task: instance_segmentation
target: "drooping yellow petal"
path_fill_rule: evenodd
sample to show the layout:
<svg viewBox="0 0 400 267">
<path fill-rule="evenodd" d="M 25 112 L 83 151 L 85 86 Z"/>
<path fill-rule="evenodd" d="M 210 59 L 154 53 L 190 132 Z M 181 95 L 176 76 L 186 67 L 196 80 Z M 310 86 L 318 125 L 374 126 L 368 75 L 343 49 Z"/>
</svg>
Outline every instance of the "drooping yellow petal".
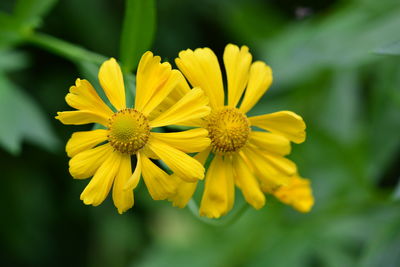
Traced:
<svg viewBox="0 0 400 267">
<path fill-rule="evenodd" d="M 113 187 L 112 195 L 114 204 L 120 214 L 126 211 L 132 207 L 134 203 L 134 198 L 132 190 L 124 190 L 125 185 L 132 174 L 131 165 L 131 155 L 121 154 L 118 153 L 120 162 L 120 166 L 115 179 Z"/>
<path fill-rule="evenodd" d="M 110 116 L 111 117 L 113 113 L 111 109 L 107 106 L 99 96 L 96 91 L 90 83 L 86 80 L 77 79 L 74 86 L 70 86 L 69 92 L 66 96 L 65 99 L 68 105 L 78 110 L 87 111 L 95 114 L 100 117 L 106 122 Z"/>
<path fill-rule="evenodd" d="M 221 71 L 217 58 L 211 49 L 207 48 L 199 48 L 194 51 L 188 49 L 179 53 L 179 58 L 176 58 L 175 63 L 189 81 L 193 87 L 199 87 L 205 91 L 205 93 L 209 98 L 211 107 L 216 108 L 224 105 L 224 94 Z"/>
<path fill-rule="evenodd" d="M 108 124 L 108 119 L 106 119 L 102 116 L 101 116 L 96 113 L 90 111 L 82 110 L 78 110 L 76 111 L 69 111 L 57 112 L 57 116 L 55 118 L 59 120 L 64 124 L 69 125 L 79 125 L 93 123 L 97 123 L 101 124 L 105 126 Z"/>
<path fill-rule="evenodd" d="M 143 179 L 149 192 L 151 196 L 154 200 L 162 200 L 167 198 L 175 193 L 177 185 L 177 181 L 174 177 L 170 176 L 161 169 L 150 160 L 147 156 L 140 152 Z"/>
<path fill-rule="evenodd" d="M 147 146 L 166 163 L 171 170 L 178 176 L 184 180 L 191 182 L 204 178 L 204 167 L 198 161 L 181 151 L 175 148 L 170 146 L 158 139 L 152 134 L 148 142 Z"/>
<path fill-rule="evenodd" d="M 191 120 L 202 118 L 206 116 L 210 113 L 211 109 L 207 106 L 208 102 L 208 98 L 204 94 L 202 90 L 198 88 L 194 88 L 189 92 L 175 104 L 165 111 L 158 117 L 149 123 L 151 127 L 159 127 L 169 125 L 184 125 L 186 121 Z"/>
<path fill-rule="evenodd" d="M 123 77 L 120 66 L 113 57 L 103 63 L 100 68 L 98 76 L 101 85 L 107 97 L 110 101 L 113 106 L 118 110 L 126 108 L 126 104 L 125 89 Z"/>
<path fill-rule="evenodd" d="M 252 125 L 256 126 L 273 133 L 281 135 L 285 137 L 291 141 L 296 143 L 300 143 L 304 142 L 306 135 L 305 130 L 306 126 L 302 118 L 298 115 L 292 112 L 288 111 L 281 111 L 273 113 L 252 117 L 249 118 Z"/>
<path fill-rule="evenodd" d="M 91 148 L 104 141 L 107 140 L 107 130 L 101 129 L 97 129 L 97 130 L 78 132 L 73 133 L 66 146 L 66 151 L 69 157 L 72 157 L 81 152 Z"/>
<path fill-rule="evenodd" d="M 159 133 L 153 132 L 152 135 L 161 141 L 173 147 L 186 153 L 192 153 L 202 151 L 206 149 L 210 144 L 210 140 L 208 137 L 208 131 L 203 128 L 198 128 L 192 129 L 186 131 L 166 133 Z"/>
<path fill-rule="evenodd" d="M 236 107 L 243 93 L 248 81 L 249 75 L 249 71 L 252 59 L 252 55 L 250 54 L 247 46 L 242 46 L 239 50 L 239 47 L 232 44 L 228 44 L 225 49 L 223 57 L 225 67 L 226 71 L 228 88 L 228 105 L 232 107 Z"/>
<path fill-rule="evenodd" d="M 134 172 L 127 181 L 124 187 L 124 190 L 134 190 L 137 186 L 140 180 L 141 174 L 142 173 L 141 168 L 142 163 L 141 165 L 140 153 L 137 153 L 136 156 L 137 156 L 137 160 L 136 167 Z"/>
<path fill-rule="evenodd" d="M 93 176 L 102 163 L 113 153 L 113 147 L 108 143 L 82 152 L 81 152 L 71 158 L 69 162 L 69 171 L 72 176 L 76 179 L 84 179 Z"/>
<path fill-rule="evenodd" d="M 168 62 L 160 63 L 162 59 L 158 56 L 154 56 L 151 52 L 147 51 L 142 57 L 139 63 L 136 79 L 136 91 L 135 108 L 147 116 L 167 97 L 176 86 L 179 81 L 180 72 L 176 70 L 172 70 L 171 66 Z"/>
<path fill-rule="evenodd" d="M 251 65 L 247 88 L 242 102 L 240 108 L 243 113 L 247 113 L 259 100 L 265 93 L 269 88 L 272 83 L 273 79 L 272 72 L 271 68 L 263 62 L 257 61 Z"/>
<path fill-rule="evenodd" d="M 266 199 L 264 193 L 261 191 L 259 183 L 250 170 L 250 169 L 241 157 L 241 156 L 237 155 L 234 159 L 233 164 L 235 171 L 236 184 L 241 190 L 246 201 L 256 209 L 262 208 L 265 204 Z"/>
<path fill-rule="evenodd" d="M 255 131 L 251 131 L 250 135 L 249 136 L 249 141 L 250 145 L 254 146 L 259 149 L 264 150 L 266 150 L 283 156 L 289 154 L 291 150 L 291 148 L 289 140 L 283 136 L 267 132 Z"/>
<path fill-rule="evenodd" d="M 234 189 L 233 177 L 228 177 L 229 173 L 232 173 L 232 170 L 228 170 L 229 167 L 226 165 L 222 157 L 223 156 L 216 155 L 215 156 L 211 163 L 206 175 L 205 183 L 205 187 L 203 195 L 201 202 L 200 211 L 200 216 L 206 216 L 210 218 L 218 218 L 223 215 L 224 215 L 230 210 L 232 201 L 233 200 L 232 193 Z"/>
<path fill-rule="evenodd" d="M 264 188 L 276 188 L 283 185 L 287 185 L 292 174 L 294 173 L 288 174 L 286 173 L 272 164 L 270 160 L 265 156 L 265 152 L 254 148 L 246 147 L 240 154 L 245 161 L 247 165 L 251 167 L 255 175 L 260 181 L 262 190 L 264 191 Z M 295 173 L 296 169 L 290 171 Z M 281 160 L 285 162 L 285 159 Z M 288 166 L 292 166 L 289 163 Z"/>
<path fill-rule="evenodd" d="M 310 211 L 314 203 L 314 200 L 310 183 L 311 182 L 307 179 L 302 178 L 296 175 L 291 180 L 290 184 L 281 187 L 272 193 L 274 196 L 284 203 L 293 206 L 297 210 L 305 213 Z"/>
<path fill-rule="evenodd" d="M 121 160 L 120 154 L 113 152 L 107 158 L 100 166 L 91 180 L 82 193 L 80 198 L 86 205 L 90 205 L 97 206 L 101 204 L 107 196 L 110 190 L 115 177 L 119 169 Z"/>
<path fill-rule="evenodd" d="M 184 208 L 192 197 L 196 189 L 198 182 L 187 182 L 178 177 L 176 177 L 178 181 L 177 189 L 175 194 L 168 198 L 168 200 L 172 202 L 173 206 L 181 208 Z M 204 165 L 209 155 L 211 149 L 207 149 L 202 152 L 199 153 L 193 157 L 195 159 L 201 163 L 203 165 Z M 172 176 L 176 176 L 176 174 L 172 174 Z"/>
</svg>

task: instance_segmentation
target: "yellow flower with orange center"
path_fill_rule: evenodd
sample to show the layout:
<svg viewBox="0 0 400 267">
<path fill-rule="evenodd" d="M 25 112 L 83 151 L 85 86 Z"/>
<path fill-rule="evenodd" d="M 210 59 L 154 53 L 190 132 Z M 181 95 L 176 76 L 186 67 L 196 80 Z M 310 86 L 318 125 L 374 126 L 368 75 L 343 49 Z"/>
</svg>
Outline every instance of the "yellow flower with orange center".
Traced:
<svg viewBox="0 0 400 267">
<path fill-rule="evenodd" d="M 88 81 L 78 79 L 67 95 L 66 103 L 78 110 L 59 112 L 57 117 L 62 123 L 78 125 L 92 123 L 101 124 L 104 128 L 90 131 L 76 132 L 67 143 L 66 150 L 69 157 L 69 171 L 75 179 L 84 179 L 93 177 L 82 193 L 81 198 L 85 204 L 96 206 L 102 203 L 112 188 L 112 196 L 114 204 L 120 214 L 132 207 L 134 203 L 133 191 L 142 177 L 152 198 L 156 200 L 165 199 L 174 194 L 180 179 L 169 175 L 150 159 L 161 159 L 175 173 L 188 182 L 193 182 L 204 178 L 204 168 L 201 163 L 186 154 L 202 151 L 210 145 L 207 130 L 199 128 L 186 131 L 169 133 L 153 132 L 154 128 L 177 124 L 194 123 L 209 113 L 208 99 L 200 88 L 191 89 L 180 72 L 172 69 L 170 63 L 160 63 L 161 59 L 147 51 L 142 57 L 139 64 L 136 79 L 136 95 L 134 107 L 127 107 L 123 77 L 120 67 L 114 58 L 103 63 L 99 71 L 100 84 L 112 106 L 106 105 Z M 136 165 L 133 174 L 131 163 L 132 157 Z"/>
<path fill-rule="evenodd" d="M 225 49 L 223 57 L 227 79 L 227 103 L 225 103 L 225 96 L 221 71 L 217 58 L 210 48 L 200 48 L 193 51 L 189 49 L 181 52 L 175 62 L 192 86 L 202 88 L 209 98 L 211 113 L 198 125 L 208 130 L 211 143 L 209 147 L 195 156 L 200 163 L 205 164 L 208 158 L 212 158 L 209 168 L 206 174 L 204 191 L 201 202 L 200 215 L 212 218 L 217 218 L 227 213 L 233 206 L 235 194 L 235 185 L 240 188 L 247 202 L 258 210 L 265 205 L 265 192 L 273 194 L 283 202 L 289 204 L 302 211 L 308 211 L 313 204 L 312 192 L 308 182 L 301 183 L 297 181 L 309 181 L 298 177 L 296 164 L 285 157 L 291 150 L 290 142 L 301 143 L 305 140 L 305 123 L 299 115 L 289 111 L 282 111 L 253 117 L 249 117 L 245 114 L 255 105 L 268 89 L 272 82 L 272 72 L 270 67 L 261 61 L 252 62 L 252 56 L 246 46 L 240 47 L 230 44 Z M 193 183 L 181 182 L 175 195 L 169 198 L 175 206 L 184 207 L 193 195 L 197 185 L 197 180 Z M 300 183 L 306 190 L 295 190 Z"/>
</svg>

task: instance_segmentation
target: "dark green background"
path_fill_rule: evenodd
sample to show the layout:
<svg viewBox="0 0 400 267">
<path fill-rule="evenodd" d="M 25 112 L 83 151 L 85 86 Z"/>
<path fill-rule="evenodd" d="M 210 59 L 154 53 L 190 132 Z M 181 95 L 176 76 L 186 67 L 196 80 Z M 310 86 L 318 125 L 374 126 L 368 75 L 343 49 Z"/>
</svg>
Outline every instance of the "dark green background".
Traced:
<svg viewBox="0 0 400 267">
<path fill-rule="evenodd" d="M 120 38 L 126 6 L 124 1 L 88 0 L 5 0 L 0 2 L 0 204 L 0 266 L 7 266 L 238 266 L 271 266 L 276 267 L 321 266 L 335 267 L 352 266 L 400 266 L 400 148 L 400 4 L 398 0 L 298 1 L 159 0 L 156 4 L 156 34 L 151 50 L 172 63 L 180 50 L 208 46 L 220 57 L 227 42 L 249 46 L 254 59 L 266 61 L 274 71 L 274 84 L 251 113 L 258 114 L 287 109 L 302 115 L 307 124 L 307 141 L 300 145 L 294 145 L 291 158 L 297 162 L 300 173 L 312 181 L 316 203 L 311 213 L 301 214 L 269 197 L 266 206 L 259 211 L 249 209 L 229 224 L 244 201 L 237 192 L 237 205 L 229 217 L 213 223 L 200 221 L 187 209 L 174 209 L 166 202 L 152 201 L 142 182 L 135 194 L 135 206 L 123 215 L 118 215 L 109 198 L 99 207 L 85 206 L 78 198 L 88 181 L 73 180 L 68 173 L 68 159 L 63 147 L 72 132 L 88 129 L 92 126 L 64 126 L 53 118 L 57 111 L 70 110 L 63 98 L 77 77 L 86 78 L 95 84 L 98 55 L 80 57 L 70 49 L 59 51 L 40 42 L 34 37 L 41 32 L 108 57 L 120 57 Z M 144 34 L 137 45 L 146 47 L 146 34 L 151 34 L 151 12 L 144 10 L 142 21 L 125 29 L 127 33 Z M 132 75 L 127 82 L 132 86 Z"/>
</svg>

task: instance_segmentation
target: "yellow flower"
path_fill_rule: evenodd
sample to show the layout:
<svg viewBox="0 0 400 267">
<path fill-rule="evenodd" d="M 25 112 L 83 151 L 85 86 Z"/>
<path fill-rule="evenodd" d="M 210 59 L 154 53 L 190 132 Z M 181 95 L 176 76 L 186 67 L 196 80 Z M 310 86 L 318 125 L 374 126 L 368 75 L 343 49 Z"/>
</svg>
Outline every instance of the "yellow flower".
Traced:
<svg viewBox="0 0 400 267">
<path fill-rule="evenodd" d="M 134 203 L 133 190 L 138 185 L 141 175 L 152 198 L 156 200 L 164 199 L 175 193 L 178 180 L 175 176 L 170 176 L 149 159 L 160 159 L 167 164 L 172 171 L 187 181 L 193 182 L 204 177 L 204 168 L 201 164 L 185 153 L 194 153 L 205 149 L 210 143 L 205 129 L 194 129 L 182 132 L 170 133 L 151 132 L 154 128 L 193 121 L 209 114 L 208 99 L 200 88 L 190 89 L 182 74 L 177 70 L 172 70 L 169 63 L 160 63 L 160 57 L 154 55 L 150 52 L 146 52 L 142 57 L 139 64 L 136 79 L 136 95 L 134 108 L 127 107 L 123 77 L 121 70 L 116 60 L 112 58 L 103 63 L 100 68 L 98 77 L 105 94 L 113 107 L 105 104 L 88 81 L 77 79 L 76 85 L 71 87 L 66 97 L 66 101 L 69 105 L 78 110 L 59 112 L 57 117 L 62 123 L 78 125 L 90 123 L 99 123 L 106 128 L 74 133 L 66 146 L 67 155 L 71 158 L 69 162 L 69 170 L 72 176 L 77 179 L 83 179 L 93 177 L 82 193 L 80 198 L 85 204 L 96 206 L 102 203 L 113 186 L 112 195 L 114 204 L 120 214 L 132 207 Z M 131 156 L 136 156 L 136 166 L 132 175 L 131 162 Z M 164 111 L 161 115 L 159 109 Z"/>
<path fill-rule="evenodd" d="M 247 118 L 246 113 L 252 108 L 269 88 L 272 82 L 272 73 L 271 68 L 261 61 L 252 62 L 252 56 L 245 45 L 240 48 L 229 43 L 225 49 L 223 57 L 227 78 L 227 105 L 225 101 L 222 74 L 217 58 L 210 48 L 200 48 L 193 51 L 189 49 L 181 52 L 176 60 L 177 66 L 186 77 L 193 87 L 201 87 L 209 98 L 212 111 L 210 115 L 204 119 L 202 126 L 208 130 L 211 143 L 209 148 L 194 157 L 204 165 L 210 153 L 213 157 L 206 175 L 205 186 L 200 208 L 200 215 L 212 218 L 217 218 L 225 214 L 232 208 L 234 201 L 235 184 L 241 190 L 247 202 L 255 208 L 259 209 L 264 206 L 266 200 L 263 192 L 276 192 L 279 199 L 285 194 L 276 189 L 291 185 L 292 181 L 297 174 L 297 168 L 295 163 L 284 157 L 291 152 L 290 141 L 301 144 L 305 139 L 305 123 L 299 115 L 289 111 L 283 111 Z M 175 206 L 184 207 L 193 195 L 198 181 L 191 183 L 181 183 L 178 188 L 177 194 L 169 198 Z M 294 197 L 284 198 L 283 202 L 299 207 L 304 211 L 308 210 L 305 206 L 311 207 L 310 201 L 303 205 L 294 204 Z M 311 198 L 311 188 L 308 192 Z"/>
</svg>

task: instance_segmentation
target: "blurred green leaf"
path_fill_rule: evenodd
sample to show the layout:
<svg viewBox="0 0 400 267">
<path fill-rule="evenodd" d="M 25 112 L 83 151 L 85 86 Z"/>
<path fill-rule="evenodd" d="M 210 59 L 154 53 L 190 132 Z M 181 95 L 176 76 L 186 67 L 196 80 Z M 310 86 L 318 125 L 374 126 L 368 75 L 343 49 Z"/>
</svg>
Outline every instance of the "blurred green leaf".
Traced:
<svg viewBox="0 0 400 267">
<path fill-rule="evenodd" d="M 34 101 L 19 88 L 7 79 L 4 74 L 0 74 L 0 120 L 2 123 L 0 127 L 0 145 L 14 155 L 20 153 L 23 140 L 28 140 L 43 147 L 48 150 L 53 151 L 57 149 L 59 143 L 51 128 L 47 120 L 53 117 L 49 115 L 46 119 L 46 117 Z"/>
<path fill-rule="evenodd" d="M 126 0 L 126 7 L 120 46 L 120 55 L 124 70 L 127 72 L 133 71 L 136 67 L 141 56 L 146 50 L 150 49 L 150 47 L 154 38 L 156 27 L 156 9 L 154 0 Z"/>
<path fill-rule="evenodd" d="M 375 53 L 386 55 L 393 55 L 400 56 L 400 41 L 395 41 L 397 42 L 391 43 L 376 50 Z"/>
<path fill-rule="evenodd" d="M 14 11 L 14 15 L 18 21 L 25 29 L 30 30 L 28 29 L 39 27 L 42 17 L 47 14 L 57 1 L 58 0 L 18 0 L 15 7 Z"/>
<path fill-rule="evenodd" d="M 27 66 L 29 62 L 27 55 L 25 53 L 13 50 L 0 50 L 0 71 L 5 72 L 18 70 L 23 68 Z"/>
</svg>

